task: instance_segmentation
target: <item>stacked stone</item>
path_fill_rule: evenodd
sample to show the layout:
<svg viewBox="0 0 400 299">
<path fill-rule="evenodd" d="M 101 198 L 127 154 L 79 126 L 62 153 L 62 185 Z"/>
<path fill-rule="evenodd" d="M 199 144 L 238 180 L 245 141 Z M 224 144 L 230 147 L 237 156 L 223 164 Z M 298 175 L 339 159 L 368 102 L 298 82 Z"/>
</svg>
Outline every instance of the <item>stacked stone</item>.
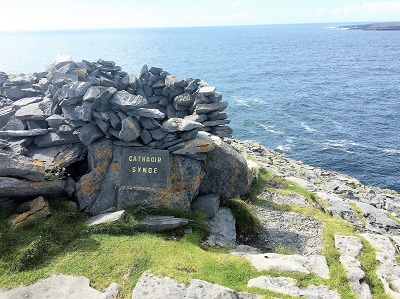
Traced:
<svg viewBox="0 0 400 299">
<path fill-rule="evenodd" d="M 129 75 L 111 61 L 99 60 L 93 63 L 84 60 L 77 63 L 66 57 L 50 66 L 48 72 L 29 75 L 10 76 L 3 73 L 0 74 L 0 96 L 0 125 L 1 129 L 0 138 L 13 139 L 30 137 L 24 143 L 18 155 L 23 151 L 23 147 L 32 142 L 32 136 L 37 147 L 41 148 L 57 145 L 82 142 L 86 146 L 105 136 L 114 141 L 118 140 L 136 146 L 146 146 L 157 149 L 165 149 L 178 154 L 194 155 L 198 154 L 192 150 L 182 151 L 190 140 L 197 139 L 204 140 L 205 133 L 198 135 L 199 130 L 221 137 L 229 137 L 233 131 L 225 125 L 230 122 L 222 111 L 228 106 L 228 102 L 221 102 L 222 96 L 211 86 L 199 79 L 190 79 L 180 80 L 159 68 L 144 66 L 138 77 Z"/>
</svg>

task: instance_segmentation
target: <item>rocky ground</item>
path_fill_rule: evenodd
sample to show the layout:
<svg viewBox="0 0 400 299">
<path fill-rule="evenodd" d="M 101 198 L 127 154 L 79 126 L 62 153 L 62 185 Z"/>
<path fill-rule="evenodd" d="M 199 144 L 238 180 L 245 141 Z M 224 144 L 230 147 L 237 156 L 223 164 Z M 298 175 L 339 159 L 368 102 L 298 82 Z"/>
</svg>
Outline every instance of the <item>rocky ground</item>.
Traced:
<svg viewBox="0 0 400 299">
<path fill-rule="evenodd" d="M 369 279 L 363 271 L 371 265 L 363 265 L 360 261 L 360 256 L 366 244 L 370 244 L 376 252 L 375 257 L 377 263 L 376 274 L 385 291 L 379 298 L 400 298 L 400 270 L 396 256 L 400 244 L 398 216 L 400 212 L 400 196 L 394 191 L 363 185 L 357 180 L 346 175 L 309 166 L 253 142 L 228 139 L 227 142 L 247 158 L 251 158 L 257 165 L 272 174 L 272 179 L 259 195 L 262 200 L 255 202 L 252 206 L 254 214 L 261 220 L 262 228 L 257 237 L 250 238 L 229 252 L 249 260 L 258 271 L 279 271 L 280 277 L 264 275 L 250 279 L 247 286 L 274 291 L 285 296 L 308 298 L 341 298 L 338 291 L 330 288 L 324 284 L 303 286 L 291 277 L 291 272 L 312 275 L 324 279 L 332 279 L 331 265 L 323 254 L 324 243 L 323 238 L 323 223 L 311 216 L 305 216 L 297 212 L 276 208 L 287 206 L 313 207 L 329 215 L 333 215 L 351 224 L 356 232 L 351 236 L 336 234 L 333 241 L 338 253 L 338 258 L 346 274 L 349 285 L 356 298 L 377 298 L 372 295 Z M 163 298 L 263 298 L 257 295 L 239 292 L 201 280 L 192 280 L 191 285 L 184 285 L 170 278 L 159 278 L 146 271 L 139 280 L 132 294 L 132 299 Z M 279 182 L 285 181 L 294 182 L 315 195 L 316 199 L 310 202 L 305 196 L 297 193 L 283 192 Z M 0 293 L 0 298 L 20 298 L 12 296 L 27 294 L 33 290 L 25 287 Z M 94 298 L 111 298 L 118 293 L 118 288 L 114 286 L 101 293 L 97 293 Z M 49 278 L 52 282 L 56 279 L 70 279 L 59 276 Z M 64 287 L 68 290 L 69 284 L 63 282 Z M 43 283 L 38 281 L 37 286 L 43 287 Z"/>
</svg>

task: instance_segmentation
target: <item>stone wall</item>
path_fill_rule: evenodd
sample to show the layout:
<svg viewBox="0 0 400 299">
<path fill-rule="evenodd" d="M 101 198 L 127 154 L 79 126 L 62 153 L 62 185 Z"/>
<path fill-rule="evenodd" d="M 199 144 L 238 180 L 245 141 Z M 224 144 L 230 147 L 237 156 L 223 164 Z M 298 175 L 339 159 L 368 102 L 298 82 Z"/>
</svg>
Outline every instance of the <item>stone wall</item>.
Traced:
<svg viewBox="0 0 400 299">
<path fill-rule="evenodd" d="M 188 209 L 196 196 L 212 193 L 220 195 L 222 199 L 234 197 L 246 191 L 249 176 L 246 161 L 220 138 L 231 137 L 232 131 L 228 126 L 227 114 L 223 112 L 228 105 L 214 87 L 199 79 L 180 80 L 160 68 L 144 66 L 138 76 L 129 75 L 113 62 L 100 59 L 96 62 L 75 62 L 67 56 L 61 56 L 46 72 L 16 75 L 0 74 L 0 202 L 20 198 L 67 193 L 71 197 L 75 198 L 81 210 L 95 214 L 108 210 L 135 204 L 144 204 L 174 208 Z M 120 178 L 121 148 L 165 150 L 169 152 L 170 173 L 167 187 L 154 189 L 121 186 Z"/>
</svg>

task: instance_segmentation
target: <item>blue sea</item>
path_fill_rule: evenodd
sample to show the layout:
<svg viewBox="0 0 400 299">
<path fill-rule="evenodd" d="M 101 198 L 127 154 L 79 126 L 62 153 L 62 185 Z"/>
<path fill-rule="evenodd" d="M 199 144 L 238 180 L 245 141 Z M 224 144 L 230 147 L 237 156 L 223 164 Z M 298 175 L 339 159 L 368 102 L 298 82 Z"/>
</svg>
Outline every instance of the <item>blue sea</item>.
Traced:
<svg viewBox="0 0 400 299">
<path fill-rule="evenodd" d="M 114 61 L 129 73 L 138 74 L 143 65 L 160 67 L 181 79 L 189 77 L 205 79 L 210 85 L 214 85 L 230 105 L 227 109 L 236 138 L 258 141 L 267 147 L 283 152 L 286 156 L 303 161 L 308 164 L 347 174 L 359 179 L 362 183 L 400 191 L 400 31 L 372 31 L 340 30 L 337 26 L 346 24 L 306 24 L 302 25 L 283 25 L 150 29 L 95 30 L 0 33 L 0 70 L 9 73 L 29 73 L 45 70 L 46 66 L 53 62 L 58 54 L 70 54 L 75 61 L 85 60 L 94 61 L 100 58 Z"/>
</svg>

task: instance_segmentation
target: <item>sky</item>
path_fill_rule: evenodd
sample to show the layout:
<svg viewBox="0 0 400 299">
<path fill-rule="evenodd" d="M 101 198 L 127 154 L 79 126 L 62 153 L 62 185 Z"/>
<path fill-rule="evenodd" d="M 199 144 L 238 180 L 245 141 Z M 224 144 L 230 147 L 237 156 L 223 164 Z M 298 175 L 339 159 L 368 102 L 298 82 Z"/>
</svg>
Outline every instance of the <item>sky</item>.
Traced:
<svg viewBox="0 0 400 299">
<path fill-rule="evenodd" d="M 400 21 L 400 0 L 298 0 L 200 0 L 194 1 L 186 0 L 55 0 L 0 0 L 0 31 L 29 30 L 95 29 L 106 28 L 138 28 L 171 27 L 216 26 L 246 25 L 277 24 L 320 23 L 328 23 L 339 22 L 343 23 Z"/>
</svg>

